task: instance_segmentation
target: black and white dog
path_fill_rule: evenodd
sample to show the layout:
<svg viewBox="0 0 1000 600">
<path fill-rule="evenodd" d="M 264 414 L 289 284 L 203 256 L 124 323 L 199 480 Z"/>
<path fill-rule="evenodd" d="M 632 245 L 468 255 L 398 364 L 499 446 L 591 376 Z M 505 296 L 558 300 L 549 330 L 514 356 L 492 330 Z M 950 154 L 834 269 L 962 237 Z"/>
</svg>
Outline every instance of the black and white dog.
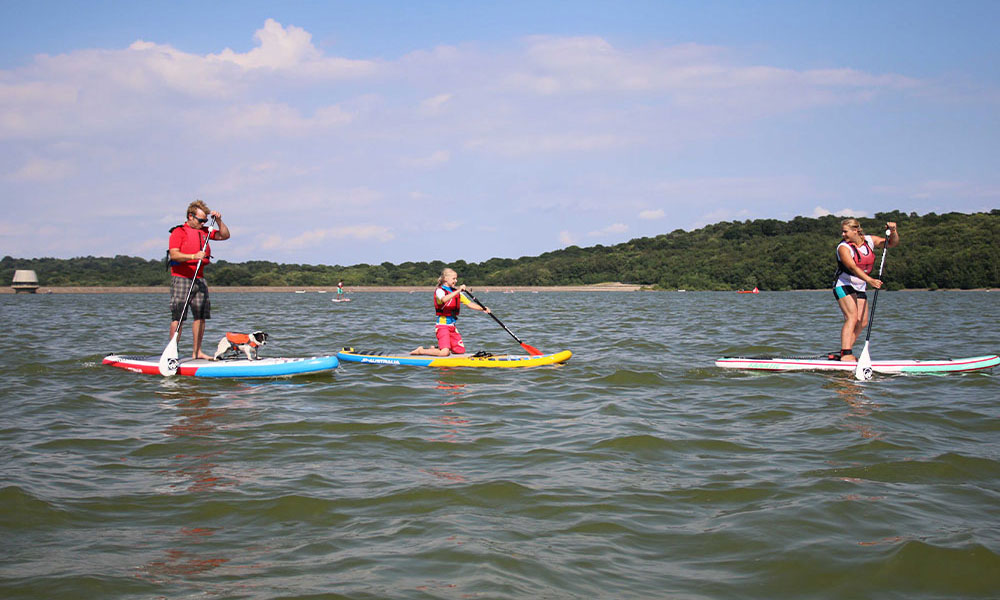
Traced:
<svg viewBox="0 0 1000 600">
<path fill-rule="evenodd" d="M 256 331 L 249 334 L 227 332 L 226 336 L 220 340 L 214 358 L 216 360 L 221 360 L 237 358 L 241 358 L 241 353 L 245 355 L 248 360 L 258 360 L 258 348 L 266 344 L 269 336 L 266 332 Z"/>
</svg>

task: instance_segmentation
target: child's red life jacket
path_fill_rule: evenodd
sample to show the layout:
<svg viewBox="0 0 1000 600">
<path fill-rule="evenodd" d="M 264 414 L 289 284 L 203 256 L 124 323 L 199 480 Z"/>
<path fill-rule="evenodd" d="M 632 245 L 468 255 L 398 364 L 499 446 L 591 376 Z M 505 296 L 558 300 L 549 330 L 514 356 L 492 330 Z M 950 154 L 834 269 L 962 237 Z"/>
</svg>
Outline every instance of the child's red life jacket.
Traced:
<svg viewBox="0 0 1000 600">
<path fill-rule="evenodd" d="M 460 311 L 461 305 L 460 295 L 455 295 L 450 301 L 446 302 L 442 305 L 439 306 L 436 295 L 436 290 L 439 289 L 445 290 L 446 294 L 453 292 L 454 290 L 446 286 L 440 285 L 435 291 L 435 295 L 433 300 L 435 308 L 435 315 L 443 317 L 457 317 Z"/>
</svg>

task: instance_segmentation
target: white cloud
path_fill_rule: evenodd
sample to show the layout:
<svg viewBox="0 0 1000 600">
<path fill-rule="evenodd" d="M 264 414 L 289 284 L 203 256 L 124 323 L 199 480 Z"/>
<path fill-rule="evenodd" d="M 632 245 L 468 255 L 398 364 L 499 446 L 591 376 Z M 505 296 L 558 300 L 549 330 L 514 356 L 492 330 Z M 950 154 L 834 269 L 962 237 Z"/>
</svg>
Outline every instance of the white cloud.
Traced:
<svg viewBox="0 0 1000 600">
<path fill-rule="evenodd" d="M 159 250 L 161 251 L 166 250 L 167 242 L 167 238 L 163 237 L 161 238 L 151 238 L 141 241 L 134 245 L 134 249 L 144 255 L 148 255 L 153 251 Z M 176 221 L 179 219 L 174 219 L 171 221 Z"/>
<path fill-rule="evenodd" d="M 717 135 L 731 123 L 822 104 L 862 102 L 861 94 L 913 88 L 920 83 L 897 75 L 877 75 L 851 69 L 800 71 L 739 63 L 739 58 L 717 47 L 688 44 L 664 47 L 620 48 L 599 37 L 528 37 L 520 49 L 488 52 L 476 47 L 443 47 L 413 52 L 395 61 L 347 59 L 324 54 L 304 28 L 268 19 L 255 34 L 256 46 L 243 54 L 227 48 L 215 54 L 195 55 L 166 44 L 140 40 L 121 50 L 83 50 L 55 56 L 38 56 L 30 67 L 0 74 L 0 137 L 82 136 L 151 133 L 154 137 L 209 134 L 217 141 L 274 135 L 315 138 L 348 124 L 386 144 L 432 134 L 478 150 L 512 157 L 543 153 L 603 152 L 645 144 L 676 143 Z M 351 98 L 314 108 L 311 100 L 328 94 L 346 79 L 363 82 Z M 567 108 L 564 98 L 550 97 L 568 94 L 589 98 L 585 104 Z M 641 98 L 642 110 L 623 109 L 623 102 Z M 406 109 L 417 93 L 419 110 Z M 447 108 L 448 122 L 436 121 Z"/>
<path fill-rule="evenodd" d="M 38 182 L 62 180 L 73 175 L 78 171 L 74 160 L 57 160 L 38 158 L 32 158 L 27 161 L 17 170 L 6 175 L 5 178 L 12 181 L 33 181 Z"/>
<path fill-rule="evenodd" d="M 745 209 L 737 209 L 721 208 L 701 215 L 695 224 L 695 228 L 699 228 L 704 226 L 722 221 L 732 221 L 749 218 L 750 212 Z"/>
<path fill-rule="evenodd" d="M 786 176 L 692 178 L 668 180 L 657 183 L 653 189 L 663 199 L 671 202 L 704 206 L 716 204 L 755 204 L 794 200 L 804 197 L 814 196 L 816 192 L 808 178 L 800 175 Z"/>
<path fill-rule="evenodd" d="M 421 102 L 420 107 L 421 111 L 427 114 L 439 114 L 443 109 L 453 98 L 453 94 L 448 93 L 446 94 L 440 94 L 430 98 L 428 98 Z"/>
<path fill-rule="evenodd" d="M 378 68 L 375 61 L 355 60 L 333 57 L 326 57 L 312 43 L 311 34 L 299 27 L 289 25 L 285 27 L 273 19 L 267 19 L 263 28 L 257 31 L 253 38 L 260 43 L 257 47 L 244 54 L 237 53 L 228 48 L 216 55 L 208 55 L 207 61 L 235 64 L 244 70 L 254 70 L 258 69 L 289 72 L 294 75 L 328 78 L 352 77 L 371 74 Z"/>
<path fill-rule="evenodd" d="M 598 37 L 569 37 L 536 36 L 525 39 L 523 67 L 512 71 L 502 79 L 507 87 L 541 95 L 622 92 L 628 93 L 651 92 L 672 94 L 678 104 L 690 106 L 721 105 L 736 109 L 751 102 L 753 110 L 793 110 L 820 104 L 852 102 L 864 100 L 881 91 L 911 89 L 922 86 L 918 80 L 894 74 L 876 75 L 853 69 L 824 69 L 800 71 L 763 65 L 742 65 L 738 57 L 719 47 L 691 44 L 651 48 L 621 49 Z M 870 95 L 859 95 L 860 90 Z"/>
<path fill-rule="evenodd" d="M 957 197 L 979 199 L 989 199 L 996 200 L 1000 199 L 1000 187 L 959 180 L 927 180 L 911 182 L 905 185 L 887 186 L 873 186 L 872 192 L 879 195 L 892 196 L 916 200 L 948 200 Z"/>
<path fill-rule="evenodd" d="M 844 208 L 834 211 L 830 211 L 820 206 L 816 206 L 812 214 L 813 217 L 819 217 L 832 215 L 848 217 L 864 217 L 868 216 L 868 213 L 864 211 L 859 211 L 849 208 Z"/>
<path fill-rule="evenodd" d="M 71 82 L 63 81 L 40 81 L 0 71 L 0 139 L 34 137 L 36 128 L 45 125 L 44 119 L 64 111 L 72 111 L 79 98 L 79 88 Z M 9 83 L 3 82 L 4 75 L 8 75 Z"/>
<path fill-rule="evenodd" d="M 65 57 L 57 57 L 52 60 L 64 64 L 53 65 L 58 68 L 70 68 L 77 74 L 88 73 L 93 81 L 80 81 L 81 88 L 88 89 L 95 84 L 106 86 L 109 91 L 147 96 L 168 91 L 201 98 L 220 98 L 231 97 L 242 90 L 244 86 L 237 86 L 239 72 L 208 58 L 180 51 L 168 45 L 139 40 L 130 45 L 128 49 L 123 51 L 82 52 Z"/>
<path fill-rule="evenodd" d="M 634 140 L 620 134 L 606 133 L 557 132 L 541 134 L 529 131 L 511 133 L 503 136 L 495 136 L 470 140 L 467 144 L 467 148 L 495 153 L 511 157 L 540 154 L 553 154 L 590 152 L 594 151 L 605 152 L 630 145 Z"/>
<path fill-rule="evenodd" d="M 268 18 L 265 23 L 264 27 L 255 33 L 254 38 L 259 42 L 259 46 L 244 54 L 237 53 L 228 48 L 217 55 L 210 55 L 210 57 L 234 63 L 245 69 L 263 68 L 278 69 L 293 67 L 304 62 L 320 60 L 322 55 L 311 43 L 311 35 L 300 27 L 290 26 L 286 28 L 273 19 Z"/>
<path fill-rule="evenodd" d="M 268 19 L 246 53 L 219 47 L 196 54 L 170 45 L 171 40 L 137 41 L 126 48 L 101 48 L 38 56 L 22 67 L 0 71 L 0 197 L 18 207 L 37 197 L 48 212 L 85 230 L 102 227 L 95 210 L 109 198 L 127 199 L 121 223 L 134 223 L 122 245 L 160 251 L 152 243 L 190 200 L 201 196 L 239 230 L 226 253 L 280 251 L 303 260 L 321 260 L 328 246 L 354 240 L 373 241 L 407 258 L 432 259 L 440 224 L 476 233 L 478 251 L 490 256 L 545 251 L 555 236 L 563 246 L 600 236 L 620 236 L 630 231 L 620 218 L 652 232 L 668 213 L 678 226 L 689 227 L 695 218 L 729 219 L 781 212 L 801 214 L 817 204 L 840 205 L 864 195 L 826 188 L 822 162 L 782 172 L 779 143 L 792 127 L 806 139 L 823 135 L 822 108 L 867 102 L 926 92 L 927 83 L 902 76 L 842 68 L 806 70 L 757 63 L 730 49 L 708 45 L 626 46 L 598 36 L 537 36 L 504 45 L 468 44 L 415 50 L 397 58 L 346 59 L 314 41 L 309 28 Z M 875 188 L 872 195 L 905 198 L 975 197 L 996 206 L 996 184 L 948 182 L 945 169 L 939 181 Z M 721 144 L 746 149 L 748 133 L 759 134 L 770 162 L 741 160 Z M 107 249 L 83 235 L 58 242 L 71 255 L 100 254 Z M 656 178 L 682 172 L 737 174 L 727 177 Z M 27 210 L 12 217 L 24 228 L 41 226 Z M 717 163 L 697 162 L 709 153 Z"/>
<path fill-rule="evenodd" d="M 628 232 L 628 226 L 621 223 L 615 223 L 598 230 L 589 232 L 588 235 L 592 237 L 600 237 L 612 235 L 619 235 Z"/>
<path fill-rule="evenodd" d="M 429 168 L 441 165 L 449 162 L 451 155 L 447 150 L 438 150 L 428 155 L 419 157 L 409 158 L 405 158 L 401 161 L 406 167 Z"/>
<path fill-rule="evenodd" d="M 227 109 L 224 115 L 210 120 L 204 129 L 210 132 L 217 139 L 271 136 L 301 137 L 306 136 L 314 137 L 323 131 L 348 124 L 354 119 L 354 115 L 339 106 L 327 106 L 317 109 L 310 118 L 303 115 L 298 109 L 283 103 L 262 103 L 252 105 L 234 106 Z"/>
<path fill-rule="evenodd" d="M 359 225 L 310 230 L 293 237 L 288 238 L 277 235 L 271 235 L 264 239 L 260 246 L 264 250 L 281 250 L 290 251 L 316 247 L 328 240 L 347 240 L 385 242 L 392 240 L 395 236 L 389 228 L 378 225 L 365 224 L 367 225 Z"/>
<path fill-rule="evenodd" d="M 302 196 L 301 183 L 296 187 L 296 183 L 308 180 L 315 175 L 317 168 L 289 164 L 276 161 L 260 161 L 247 164 L 239 164 L 211 175 L 211 179 L 200 185 L 199 193 L 209 197 L 237 195 L 248 189 L 254 190 L 254 196 L 262 197 L 266 194 L 262 190 L 277 186 L 282 197 L 280 204 L 288 207 L 292 196 Z M 329 195 L 324 195 L 322 201 L 329 201 Z"/>
<path fill-rule="evenodd" d="M 30 66 L 13 71 L 0 71 L 0 138 L 21 137 L 41 138 L 71 134 L 83 136 L 138 129 L 162 133 L 184 126 L 202 133 L 207 127 L 239 133 L 247 128 L 296 135 L 306 131 L 338 126 L 350 122 L 355 115 L 340 106 L 325 106 L 311 111 L 312 117 L 302 117 L 303 109 L 275 101 L 253 102 L 253 96 L 288 91 L 297 79 L 314 85 L 373 75 L 379 71 L 379 62 L 328 57 L 312 45 L 309 34 L 299 27 L 285 27 L 270 18 L 256 35 L 258 46 L 242 55 L 227 49 L 218 54 L 200 55 L 184 52 L 169 45 L 140 40 L 121 50 L 81 50 L 55 56 L 39 55 Z"/>
</svg>

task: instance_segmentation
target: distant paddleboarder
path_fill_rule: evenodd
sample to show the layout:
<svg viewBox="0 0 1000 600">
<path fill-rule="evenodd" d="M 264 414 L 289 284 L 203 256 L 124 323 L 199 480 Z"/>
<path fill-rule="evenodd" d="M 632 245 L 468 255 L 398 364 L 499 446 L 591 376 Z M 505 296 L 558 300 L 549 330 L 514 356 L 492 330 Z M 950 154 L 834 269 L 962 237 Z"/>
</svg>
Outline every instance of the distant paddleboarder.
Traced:
<svg viewBox="0 0 1000 600">
<path fill-rule="evenodd" d="M 855 342 L 868 321 L 867 300 L 866 290 L 869 285 L 876 289 L 881 289 L 883 282 L 870 276 L 875 263 L 875 249 L 885 246 L 894 247 L 900 242 L 896 222 L 888 222 L 886 226 L 890 233 L 888 238 L 866 235 L 857 219 L 849 218 L 841 221 L 841 230 L 842 240 L 836 248 L 836 254 L 838 266 L 833 289 L 834 295 L 844 316 L 844 322 L 841 332 L 840 361 L 857 362 L 852 350 Z"/>
<path fill-rule="evenodd" d="M 226 240 L 230 238 L 230 232 L 218 211 L 211 211 L 203 201 L 197 200 L 188 205 L 185 223 L 171 228 L 168 246 L 171 274 L 170 304 L 172 319 L 170 330 L 171 339 L 177 330 L 185 309 L 185 302 L 191 289 L 190 309 L 192 318 L 193 357 L 212 360 L 212 356 L 200 351 L 205 328 L 205 322 L 210 316 L 210 305 L 208 289 L 203 276 L 206 266 L 210 262 L 211 250 L 208 244 L 206 224 L 210 217 L 214 218 L 217 229 L 212 230 L 209 240 Z M 197 278 L 191 283 L 197 269 Z"/>
</svg>

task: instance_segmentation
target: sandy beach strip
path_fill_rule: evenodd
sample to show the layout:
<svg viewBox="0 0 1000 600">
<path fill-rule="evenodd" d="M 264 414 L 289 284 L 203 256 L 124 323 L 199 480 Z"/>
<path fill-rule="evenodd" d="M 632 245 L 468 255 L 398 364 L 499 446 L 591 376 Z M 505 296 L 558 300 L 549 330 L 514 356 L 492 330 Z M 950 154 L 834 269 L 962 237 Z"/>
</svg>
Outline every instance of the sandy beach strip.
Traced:
<svg viewBox="0 0 1000 600">
<path fill-rule="evenodd" d="M 615 292 L 627 292 L 640 291 L 644 287 L 639 285 L 616 283 L 603 283 L 591 285 L 571 286 L 469 286 L 474 293 L 550 292 L 592 292 L 596 291 Z M 146 287 L 134 286 L 78 286 L 56 287 L 41 286 L 37 290 L 36 294 L 109 294 L 114 293 L 169 294 L 169 286 L 152 286 Z M 209 282 L 210 293 L 245 293 L 249 292 L 284 293 L 336 293 L 336 286 L 214 286 Z M 409 293 L 414 292 L 432 292 L 435 286 L 345 286 L 346 293 L 393 292 Z M 12 288 L 0 288 L 0 293 L 15 293 Z"/>
<path fill-rule="evenodd" d="M 650 286 L 618 283 L 604 283 L 589 285 L 567 286 L 474 286 L 470 288 L 473 293 L 554 292 L 622 292 L 653 291 Z M 122 293 L 145 294 L 169 294 L 169 286 L 78 286 L 52 287 L 44 286 L 38 288 L 36 294 L 109 294 Z M 210 284 L 210 293 L 325 293 L 336 294 L 336 286 L 214 286 Z M 345 288 L 346 293 L 394 292 L 398 293 L 431 292 L 435 286 L 350 286 Z M 981 288 L 965 290 L 941 288 L 937 291 L 974 291 L 981 292 L 1000 291 L 1000 288 Z M 15 294 L 13 288 L 0 288 L 0 294 Z M 810 290 L 786 290 L 793 292 L 819 292 L 828 290 Z M 925 288 L 907 289 L 901 291 L 932 291 Z"/>
</svg>

